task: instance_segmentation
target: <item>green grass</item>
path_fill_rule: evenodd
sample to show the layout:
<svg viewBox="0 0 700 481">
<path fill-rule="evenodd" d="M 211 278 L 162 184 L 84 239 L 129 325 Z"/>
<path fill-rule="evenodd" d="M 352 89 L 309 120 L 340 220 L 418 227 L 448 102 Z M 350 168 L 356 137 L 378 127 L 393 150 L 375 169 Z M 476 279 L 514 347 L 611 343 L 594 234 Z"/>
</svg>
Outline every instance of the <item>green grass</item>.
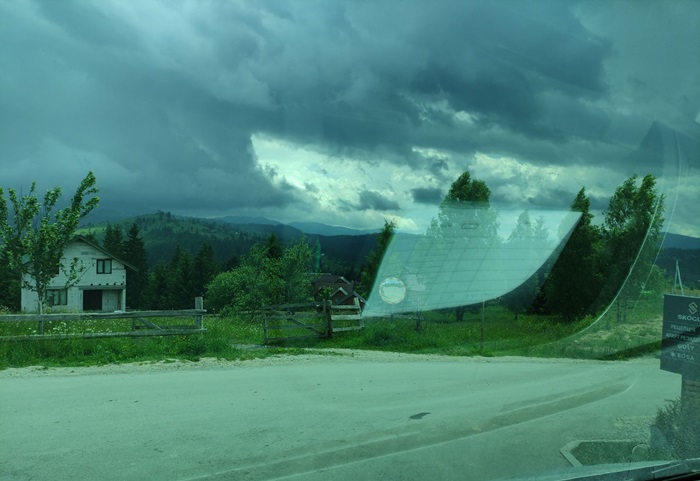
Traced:
<svg viewBox="0 0 700 481">
<path fill-rule="evenodd" d="M 248 344 L 260 343 L 262 339 L 255 326 L 226 319 L 208 318 L 204 321 L 207 332 L 198 334 L 138 337 L 91 338 L 73 337 L 66 339 L 40 339 L 9 341 L 0 341 L 0 369 L 33 365 L 50 366 L 81 366 L 143 361 L 156 361 L 168 359 L 180 359 L 196 361 L 203 357 L 211 357 L 229 360 L 258 358 L 282 353 L 293 354 L 301 351 L 295 350 L 259 347 L 247 348 L 237 347 L 235 343 Z M 122 332 L 130 330 L 130 320 L 89 321 L 45 323 L 44 333 L 49 334 L 75 334 L 99 332 Z M 0 336 L 34 334 L 36 330 L 36 323 L 0 323 Z M 158 326 L 182 325 L 184 319 L 157 319 Z"/>
<path fill-rule="evenodd" d="M 206 333 L 174 336 L 98 338 L 75 338 L 56 340 L 0 341 L 0 369 L 33 365 L 58 366 L 74 366 L 170 359 L 185 359 L 195 361 L 205 356 L 229 360 L 257 358 L 281 354 L 299 354 L 311 348 L 322 353 L 328 348 L 339 348 L 463 356 L 518 356 L 616 360 L 658 353 L 661 339 L 661 299 L 639 301 L 623 323 L 609 316 L 594 324 L 595 318 L 588 318 L 575 323 L 566 323 L 555 317 L 521 315 L 518 320 L 502 306 L 494 305 L 486 307 L 482 344 L 480 311 L 467 313 L 462 322 L 455 322 L 452 311 L 425 313 L 420 330 L 416 330 L 416 321 L 407 319 L 365 319 L 365 330 L 339 333 L 331 339 L 307 339 L 277 342 L 264 347 L 262 321 L 241 317 L 207 317 L 205 321 Z M 52 334 L 130 331 L 130 320 L 116 320 L 45 323 L 45 333 Z M 0 323 L 0 336 L 31 334 L 36 330 L 36 323 Z M 191 322 L 183 319 L 157 319 L 156 323 L 163 327 Z M 285 331 L 285 335 L 309 334 L 301 329 Z"/>
</svg>

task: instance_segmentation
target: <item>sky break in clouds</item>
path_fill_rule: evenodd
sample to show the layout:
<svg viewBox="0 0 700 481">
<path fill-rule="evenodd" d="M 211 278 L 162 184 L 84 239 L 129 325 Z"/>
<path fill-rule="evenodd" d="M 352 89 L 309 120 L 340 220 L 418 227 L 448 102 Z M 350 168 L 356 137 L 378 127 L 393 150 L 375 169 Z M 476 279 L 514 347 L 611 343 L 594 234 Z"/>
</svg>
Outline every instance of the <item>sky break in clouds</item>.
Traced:
<svg viewBox="0 0 700 481">
<path fill-rule="evenodd" d="M 567 208 L 580 188 L 585 185 L 597 210 L 605 210 L 610 194 L 631 174 L 655 173 L 669 201 L 677 199 L 671 231 L 700 236 L 698 203 L 700 126 L 695 120 L 700 110 L 700 58 L 697 47 L 700 6 L 697 2 L 449 1 L 440 2 L 352 1 L 60 1 L 17 1 L 0 3 L 0 186 L 26 188 L 36 179 L 41 190 L 58 184 L 71 192 L 89 169 L 95 171 L 101 191 L 101 212 L 107 215 L 128 215 L 163 210 L 185 215 L 214 216 L 233 214 L 263 215 L 285 222 L 310 220 L 361 228 L 382 226 L 384 218 L 395 218 L 405 229 L 420 228 L 456 177 L 466 169 L 489 185 L 495 202 L 530 208 Z"/>
</svg>

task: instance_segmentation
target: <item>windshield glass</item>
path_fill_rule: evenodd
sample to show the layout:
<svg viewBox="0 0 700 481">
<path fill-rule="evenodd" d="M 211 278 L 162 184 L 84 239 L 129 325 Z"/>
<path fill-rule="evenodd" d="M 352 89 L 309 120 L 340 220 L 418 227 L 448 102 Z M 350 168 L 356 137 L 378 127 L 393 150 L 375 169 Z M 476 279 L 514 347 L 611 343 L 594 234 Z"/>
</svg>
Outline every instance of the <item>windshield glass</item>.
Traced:
<svg viewBox="0 0 700 481">
<path fill-rule="evenodd" d="M 700 455 L 700 108 L 699 3 L 630 1 L 220 1 L 20 1 L 0 4 L 0 479 L 500 479 L 556 479 L 617 470 L 639 480 L 696 469 Z M 672 468 L 633 469 L 673 462 Z"/>
</svg>

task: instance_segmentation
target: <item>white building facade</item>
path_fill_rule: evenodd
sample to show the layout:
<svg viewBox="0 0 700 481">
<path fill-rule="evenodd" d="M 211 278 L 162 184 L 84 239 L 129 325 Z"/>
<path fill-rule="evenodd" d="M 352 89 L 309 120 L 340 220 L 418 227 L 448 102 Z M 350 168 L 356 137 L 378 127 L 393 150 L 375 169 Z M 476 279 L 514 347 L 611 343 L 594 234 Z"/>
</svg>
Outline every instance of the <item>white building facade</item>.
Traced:
<svg viewBox="0 0 700 481">
<path fill-rule="evenodd" d="M 77 237 L 66 246 L 61 260 L 64 266 L 69 266 L 74 258 L 78 259 L 79 278 L 76 284 L 66 289 L 66 277 L 62 272 L 50 282 L 47 291 L 47 303 L 44 312 L 118 311 L 126 309 L 126 269 L 134 267 L 119 259 L 99 246 L 82 237 Z M 23 312 L 38 312 L 38 294 L 34 291 L 23 288 L 21 294 L 21 307 Z"/>
</svg>

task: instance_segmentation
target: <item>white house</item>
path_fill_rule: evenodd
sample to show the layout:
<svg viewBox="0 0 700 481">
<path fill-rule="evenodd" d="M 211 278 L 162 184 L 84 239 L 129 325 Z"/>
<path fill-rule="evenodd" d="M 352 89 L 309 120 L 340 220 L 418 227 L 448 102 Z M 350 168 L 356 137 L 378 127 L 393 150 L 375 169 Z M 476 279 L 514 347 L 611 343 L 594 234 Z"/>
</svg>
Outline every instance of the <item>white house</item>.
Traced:
<svg viewBox="0 0 700 481">
<path fill-rule="evenodd" d="M 124 310 L 126 305 L 126 268 L 136 269 L 133 266 L 119 259 L 98 245 L 79 235 L 66 245 L 62 259 L 62 263 L 67 266 L 75 258 L 79 259 L 79 278 L 75 286 L 65 289 L 66 276 L 62 273 L 55 277 L 48 286 L 47 295 L 48 311 L 107 311 Z M 36 291 L 23 288 L 21 294 L 21 309 L 26 312 L 37 312 L 38 298 Z"/>
</svg>

